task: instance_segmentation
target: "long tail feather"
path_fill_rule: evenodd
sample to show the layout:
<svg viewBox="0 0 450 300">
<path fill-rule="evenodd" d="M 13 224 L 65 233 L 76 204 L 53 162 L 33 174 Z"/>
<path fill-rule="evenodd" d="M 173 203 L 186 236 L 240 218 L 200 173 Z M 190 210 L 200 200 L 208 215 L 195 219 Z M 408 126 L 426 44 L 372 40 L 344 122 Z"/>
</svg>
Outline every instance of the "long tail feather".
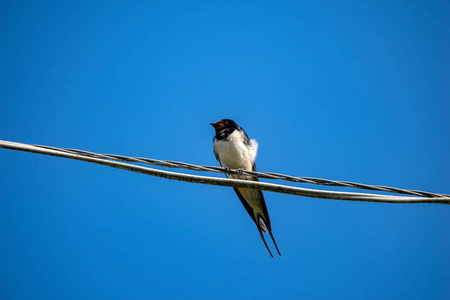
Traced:
<svg viewBox="0 0 450 300">
<path fill-rule="evenodd" d="M 277 251 L 280 256 L 281 256 L 281 254 L 276 243 L 271 231 L 269 231 L 269 233 L 272 239 Z"/>
<path fill-rule="evenodd" d="M 266 242 L 262 232 L 260 228 L 258 226 L 258 230 L 264 243 L 266 247 L 269 252 L 269 253 L 273 259 L 273 256 Z M 277 249 L 278 251 L 278 248 Z"/>
</svg>

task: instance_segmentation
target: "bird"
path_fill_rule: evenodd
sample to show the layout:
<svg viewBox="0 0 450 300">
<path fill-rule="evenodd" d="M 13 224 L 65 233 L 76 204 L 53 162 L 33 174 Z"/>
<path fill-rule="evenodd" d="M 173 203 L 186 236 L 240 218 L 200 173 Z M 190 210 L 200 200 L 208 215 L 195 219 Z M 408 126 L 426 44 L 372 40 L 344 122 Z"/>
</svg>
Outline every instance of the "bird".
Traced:
<svg viewBox="0 0 450 300">
<path fill-rule="evenodd" d="M 229 119 L 223 119 L 211 124 L 215 130 L 215 135 L 213 139 L 213 147 L 215 156 L 222 167 L 228 169 L 227 178 L 259 181 L 258 177 L 242 174 L 243 170 L 256 171 L 255 159 L 257 154 L 258 144 L 255 139 L 250 139 L 242 128 L 235 122 Z M 248 213 L 256 225 L 262 239 L 271 257 L 273 256 L 265 240 L 263 233 L 269 233 L 279 255 L 281 255 L 272 233 L 271 223 L 265 201 L 262 191 L 248 188 L 233 188 Z M 230 174 L 229 169 L 237 169 L 239 174 Z"/>
</svg>

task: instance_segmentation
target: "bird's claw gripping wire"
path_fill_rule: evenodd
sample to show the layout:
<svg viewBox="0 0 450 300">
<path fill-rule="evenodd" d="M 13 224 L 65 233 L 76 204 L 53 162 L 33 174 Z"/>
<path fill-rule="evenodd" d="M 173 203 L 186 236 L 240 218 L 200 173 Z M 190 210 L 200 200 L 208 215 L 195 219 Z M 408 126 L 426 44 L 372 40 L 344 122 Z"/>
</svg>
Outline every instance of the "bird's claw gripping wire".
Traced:
<svg viewBox="0 0 450 300">
<path fill-rule="evenodd" d="M 231 169 L 229 167 L 225 167 L 225 169 L 227 177 L 231 175 Z"/>
<path fill-rule="evenodd" d="M 224 168 L 226 173 L 227 177 L 230 177 L 232 173 L 231 170 L 231 168 L 227 167 Z M 243 173 L 244 169 L 242 168 L 238 168 L 240 169 L 236 169 L 236 171 L 239 177 L 243 175 Z"/>
</svg>

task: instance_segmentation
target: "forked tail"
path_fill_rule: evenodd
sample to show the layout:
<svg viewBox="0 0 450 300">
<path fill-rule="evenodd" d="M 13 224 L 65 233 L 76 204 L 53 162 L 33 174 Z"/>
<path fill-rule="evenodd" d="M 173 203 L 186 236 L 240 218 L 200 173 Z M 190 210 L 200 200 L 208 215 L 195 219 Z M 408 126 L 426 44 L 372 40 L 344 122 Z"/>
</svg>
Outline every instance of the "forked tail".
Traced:
<svg viewBox="0 0 450 300">
<path fill-rule="evenodd" d="M 271 256 L 272 258 L 273 256 L 267 244 L 263 235 L 263 233 L 269 232 L 270 235 L 278 253 L 281 257 L 281 254 L 279 250 L 270 228 L 270 225 L 268 229 L 267 227 L 262 219 L 263 218 L 259 218 L 259 223 L 257 226 L 258 230 L 265 245 Z"/>
<path fill-rule="evenodd" d="M 273 258 L 273 256 L 266 242 L 261 229 L 258 227 L 258 230 L 265 245 L 271 257 Z"/>
</svg>

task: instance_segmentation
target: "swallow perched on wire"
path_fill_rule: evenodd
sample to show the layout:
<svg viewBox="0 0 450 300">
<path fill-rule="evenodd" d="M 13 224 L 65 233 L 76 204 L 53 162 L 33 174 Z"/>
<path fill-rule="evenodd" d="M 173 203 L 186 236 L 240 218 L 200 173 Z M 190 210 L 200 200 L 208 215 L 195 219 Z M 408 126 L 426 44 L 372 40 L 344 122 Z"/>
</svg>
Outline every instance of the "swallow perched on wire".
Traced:
<svg viewBox="0 0 450 300">
<path fill-rule="evenodd" d="M 236 123 L 229 119 L 224 119 L 210 124 L 214 127 L 216 134 L 213 139 L 213 145 L 215 157 L 219 162 L 222 167 L 230 169 L 237 169 L 242 172 L 243 170 L 256 171 L 255 159 L 257 154 L 258 144 L 255 139 L 250 140 L 244 130 Z M 234 188 L 235 191 L 241 202 L 255 223 L 265 245 L 271 256 L 273 256 L 264 238 L 263 233 L 269 232 L 277 251 L 279 255 L 281 255 L 272 233 L 271 225 L 266 205 L 262 191 L 248 188 Z M 240 179 L 256 181 L 259 181 L 258 177 L 239 174 L 227 174 L 228 178 Z"/>
</svg>

